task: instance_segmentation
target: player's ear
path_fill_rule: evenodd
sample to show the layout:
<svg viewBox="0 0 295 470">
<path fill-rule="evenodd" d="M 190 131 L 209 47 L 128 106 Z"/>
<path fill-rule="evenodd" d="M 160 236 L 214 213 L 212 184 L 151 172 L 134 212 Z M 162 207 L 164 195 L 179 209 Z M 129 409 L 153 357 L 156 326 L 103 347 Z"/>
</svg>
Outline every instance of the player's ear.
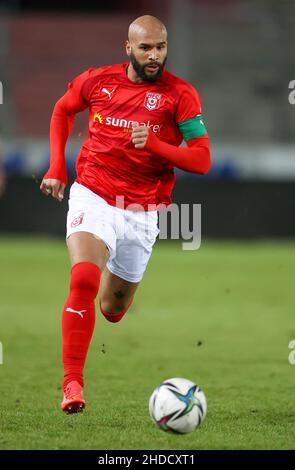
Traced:
<svg viewBox="0 0 295 470">
<path fill-rule="evenodd" d="M 126 50 L 127 55 L 130 56 L 131 52 L 131 46 L 129 40 L 126 40 L 125 44 Z"/>
</svg>

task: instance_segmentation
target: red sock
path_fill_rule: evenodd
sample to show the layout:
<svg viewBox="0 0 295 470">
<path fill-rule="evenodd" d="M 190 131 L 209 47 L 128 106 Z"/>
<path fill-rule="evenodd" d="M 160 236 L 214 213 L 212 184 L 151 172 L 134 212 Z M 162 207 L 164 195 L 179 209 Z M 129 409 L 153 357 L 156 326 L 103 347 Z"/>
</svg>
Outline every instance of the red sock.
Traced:
<svg viewBox="0 0 295 470">
<path fill-rule="evenodd" d="M 96 264 L 88 262 L 82 262 L 74 265 L 71 271 L 70 292 L 63 310 L 62 323 L 63 354 L 64 374 L 64 389 L 71 380 L 77 380 L 83 387 L 83 371 L 85 362 L 95 323 L 95 306 L 94 301 L 97 295 L 99 287 L 101 272 L 99 268 Z"/>
<path fill-rule="evenodd" d="M 111 313 L 107 312 L 103 309 L 101 304 L 101 300 L 99 300 L 99 303 L 100 309 L 105 318 L 110 322 L 117 323 L 115 322 L 119 322 L 128 310 L 130 307 L 133 301 L 133 297 L 126 309 L 118 313 Z"/>
</svg>

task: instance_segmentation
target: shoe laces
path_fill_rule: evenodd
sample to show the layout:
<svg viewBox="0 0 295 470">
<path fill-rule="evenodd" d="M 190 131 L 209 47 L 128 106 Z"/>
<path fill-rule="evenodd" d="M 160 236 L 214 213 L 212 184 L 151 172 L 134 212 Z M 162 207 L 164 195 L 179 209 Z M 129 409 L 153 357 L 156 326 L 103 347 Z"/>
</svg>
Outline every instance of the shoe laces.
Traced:
<svg viewBox="0 0 295 470">
<path fill-rule="evenodd" d="M 82 393 L 82 389 L 81 385 L 77 382 L 73 382 L 75 383 L 69 383 L 66 387 L 65 391 L 65 395 L 66 399 L 69 399 L 76 395 L 77 395 Z"/>
</svg>

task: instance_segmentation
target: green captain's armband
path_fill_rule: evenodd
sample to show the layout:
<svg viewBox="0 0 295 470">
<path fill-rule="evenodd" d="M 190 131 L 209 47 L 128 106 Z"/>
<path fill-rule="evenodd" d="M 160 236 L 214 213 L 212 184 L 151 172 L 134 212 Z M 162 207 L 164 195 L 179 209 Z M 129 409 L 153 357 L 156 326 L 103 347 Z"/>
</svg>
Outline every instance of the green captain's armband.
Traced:
<svg viewBox="0 0 295 470">
<path fill-rule="evenodd" d="M 206 135 L 207 131 L 203 121 L 202 115 L 198 115 L 198 116 L 188 119 L 182 122 L 178 123 L 178 125 L 185 141 Z"/>
</svg>

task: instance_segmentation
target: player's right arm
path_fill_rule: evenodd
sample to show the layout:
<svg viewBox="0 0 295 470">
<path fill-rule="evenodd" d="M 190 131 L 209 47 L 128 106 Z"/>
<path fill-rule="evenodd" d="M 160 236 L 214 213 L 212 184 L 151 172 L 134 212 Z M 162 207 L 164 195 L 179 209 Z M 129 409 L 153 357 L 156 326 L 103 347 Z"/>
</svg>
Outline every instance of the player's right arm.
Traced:
<svg viewBox="0 0 295 470">
<path fill-rule="evenodd" d="M 91 69 L 76 77 L 73 81 L 69 83 L 67 92 L 55 104 L 50 123 L 50 165 L 49 169 L 43 178 L 40 189 L 45 195 L 51 194 L 53 198 L 62 201 L 65 187 L 68 181 L 65 153 L 65 147 L 73 125 L 75 114 L 84 110 L 88 107 L 88 103 L 83 94 L 83 85 L 89 76 Z"/>
<path fill-rule="evenodd" d="M 201 103 L 199 95 L 192 85 L 185 83 L 180 89 L 178 102 L 175 113 L 175 125 L 177 125 L 183 137 L 183 140 L 187 143 L 187 147 L 178 147 L 162 141 L 159 137 L 146 126 L 138 126 L 133 128 L 132 138 L 135 148 L 145 148 L 155 155 L 164 158 L 174 166 L 188 172 L 200 174 L 207 174 L 211 167 L 211 155 L 209 145 L 209 138 L 203 120 L 201 112 Z M 173 184 L 172 178 L 169 183 Z"/>
</svg>

